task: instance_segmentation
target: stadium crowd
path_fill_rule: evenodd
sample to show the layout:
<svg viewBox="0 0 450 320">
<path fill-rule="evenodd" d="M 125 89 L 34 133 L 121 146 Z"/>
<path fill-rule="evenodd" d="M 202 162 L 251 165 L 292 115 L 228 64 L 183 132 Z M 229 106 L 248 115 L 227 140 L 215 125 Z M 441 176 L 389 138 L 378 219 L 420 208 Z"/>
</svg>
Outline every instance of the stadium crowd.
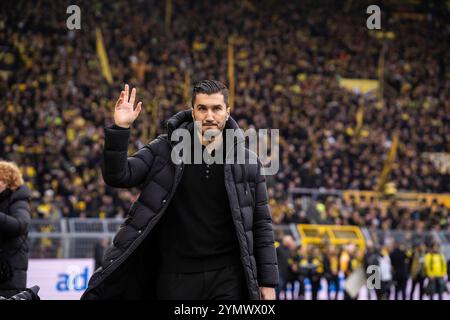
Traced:
<svg viewBox="0 0 450 320">
<path fill-rule="evenodd" d="M 341 198 L 336 196 L 328 196 L 315 202 L 306 209 L 301 205 L 301 197 L 294 200 L 294 205 L 277 205 L 273 202 L 273 219 L 275 223 L 283 224 L 292 223 L 309 223 L 333 225 L 353 225 L 362 227 L 366 227 L 370 230 L 399 230 L 419 232 L 429 231 L 433 230 L 438 231 L 450 231 L 449 208 L 435 200 L 429 206 L 424 199 L 416 206 L 401 205 L 397 201 L 393 200 L 385 202 L 371 198 L 367 199 L 361 196 L 362 200 L 357 202 L 355 198 L 351 197 L 347 200 Z"/>
<path fill-rule="evenodd" d="M 322 299 L 334 300 L 343 299 L 348 300 L 361 298 L 368 299 L 388 300 L 392 298 L 396 300 L 421 300 L 427 298 L 431 300 L 435 298 L 442 300 L 444 293 L 448 294 L 449 268 L 450 263 L 441 252 L 438 244 L 431 242 L 427 243 L 417 242 L 412 245 L 407 245 L 397 242 L 385 243 L 381 248 L 369 242 L 364 250 L 352 244 L 339 247 L 334 246 L 328 243 L 321 247 L 312 245 L 297 245 L 292 236 L 288 235 L 279 235 L 279 241 L 277 251 L 280 270 L 280 285 L 277 292 L 279 299 L 302 300 L 306 298 L 306 291 L 310 292 L 309 298 L 317 301 L 319 291 L 323 289 Z M 364 278 L 373 275 L 373 271 L 366 273 L 368 266 L 378 266 L 379 286 L 367 279 L 375 288 L 367 288 L 366 297 L 360 297 L 361 288 L 356 295 L 351 295 L 346 291 L 345 283 L 356 269 L 363 268 Z"/>
<path fill-rule="evenodd" d="M 104 185 L 99 171 L 104 125 L 111 123 L 112 107 L 122 83 L 127 82 L 136 87 L 146 109 L 133 130 L 130 153 L 149 141 L 148 126 L 157 134 L 164 132 L 164 121 L 176 111 L 188 107 L 184 85 L 185 73 L 189 74 L 191 83 L 204 78 L 214 78 L 227 82 L 227 41 L 234 36 L 236 59 L 236 105 L 232 114 L 243 128 L 280 128 L 281 169 L 269 182 L 269 193 L 276 202 L 285 203 L 287 188 L 300 187 L 343 189 L 374 189 L 395 130 L 400 131 L 400 146 L 391 177 L 399 189 L 433 192 L 448 192 L 449 176 L 422 156 L 423 152 L 449 152 L 449 83 L 444 61 L 449 61 L 449 52 L 444 45 L 447 31 L 439 7 L 425 8 L 430 13 L 417 20 L 404 19 L 394 14 L 395 8 L 383 7 L 383 29 L 395 32 L 395 38 L 383 41 L 365 28 L 365 3 L 352 4 L 315 1 L 292 2 L 279 6 L 272 1 L 252 2 L 174 1 L 170 28 L 164 27 L 165 3 L 155 1 L 138 1 L 130 5 L 126 2 L 80 1 L 82 29 L 67 30 L 64 3 L 42 0 L 35 3 L 20 0 L 5 3 L 0 14 L 0 43 L 14 48 L 20 58 L 9 78 L 0 80 L 1 103 L 0 156 L 19 164 L 34 192 L 34 212 L 40 217 L 123 217 L 137 193 L 111 189 Z M 377 78 L 378 61 L 385 41 L 385 99 L 383 107 L 374 95 L 348 91 L 339 86 L 339 77 Z M 114 82 L 111 86 L 102 78 L 95 48 L 95 27 L 101 27 Z M 360 107 L 364 110 L 364 123 L 359 133 L 355 132 L 355 114 Z M 337 224 L 340 219 L 327 212 Z"/>
</svg>

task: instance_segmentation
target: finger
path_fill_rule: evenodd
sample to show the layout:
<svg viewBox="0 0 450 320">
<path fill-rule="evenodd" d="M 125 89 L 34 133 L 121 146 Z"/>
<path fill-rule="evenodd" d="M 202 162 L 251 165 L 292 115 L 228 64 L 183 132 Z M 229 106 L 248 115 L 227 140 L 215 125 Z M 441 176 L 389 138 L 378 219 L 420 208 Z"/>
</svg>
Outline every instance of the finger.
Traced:
<svg viewBox="0 0 450 320">
<path fill-rule="evenodd" d="M 136 88 L 133 88 L 131 92 L 130 98 L 129 102 L 134 106 L 135 99 L 136 95 Z"/>
<path fill-rule="evenodd" d="M 115 108 L 118 109 L 121 105 L 123 103 L 123 99 L 121 98 L 119 98 L 116 103 Z"/>
<path fill-rule="evenodd" d="M 125 84 L 125 90 L 124 101 L 127 102 L 129 101 L 129 88 L 128 84 Z"/>
<path fill-rule="evenodd" d="M 139 102 L 136 107 L 134 113 L 135 111 L 135 115 L 138 116 L 142 108 L 142 102 Z"/>
<path fill-rule="evenodd" d="M 116 103 L 115 108 L 117 108 L 123 103 L 124 91 L 121 91 L 119 98 Z"/>
</svg>

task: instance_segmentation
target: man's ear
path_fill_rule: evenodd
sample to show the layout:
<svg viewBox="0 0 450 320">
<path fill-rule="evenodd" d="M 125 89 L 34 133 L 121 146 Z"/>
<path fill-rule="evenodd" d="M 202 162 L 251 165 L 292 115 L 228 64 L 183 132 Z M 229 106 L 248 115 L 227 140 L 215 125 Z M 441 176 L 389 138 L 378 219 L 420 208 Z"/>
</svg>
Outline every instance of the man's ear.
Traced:
<svg viewBox="0 0 450 320">
<path fill-rule="evenodd" d="M 191 107 L 192 117 L 194 122 L 196 121 L 195 118 L 194 113 L 194 109 L 195 108 Z"/>
</svg>

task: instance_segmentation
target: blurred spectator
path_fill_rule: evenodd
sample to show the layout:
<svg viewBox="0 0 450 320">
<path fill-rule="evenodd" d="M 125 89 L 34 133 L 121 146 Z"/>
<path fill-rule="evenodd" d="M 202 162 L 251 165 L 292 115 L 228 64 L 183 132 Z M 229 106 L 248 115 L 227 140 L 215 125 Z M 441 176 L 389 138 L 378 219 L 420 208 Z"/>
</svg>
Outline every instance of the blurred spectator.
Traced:
<svg viewBox="0 0 450 320">
<path fill-rule="evenodd" d="M 291 267 L 292 263 L 291 260 L 292 252 L 295 248 L 295 242 L 291 235 L 285 235 L 282 239 L 282 243 L 276 248 L 278 264 L 279 274 L 279 285 L 276 292 L 277 294 L 277 299 L 280 299 L 280 293 L 283 293 L 286 297 L 286 288 L 288 283 L 290 279 Z"/>
<path fill-rule="evenodd" d="M 101 265 L 105 251 L 107 248 L 109 244 L 109 239 L 107 238 L 103 238 L 97 242 L 94 247 L 94 254 L 95 266 L 95 270 L 99 268 Z"/>
<path fill-rule="evenodd" d="M 415 291 L 417 284 L 419 287 L 419 300 L 423 300 L 424 288 L 424 283 L 426 276 L 425 258 L 426 250 L 426 246 L 423 244 L 419 244 L 415 246 L 413 254 L 411 261 L 411 266 L 410 271 L 412 280 L 412 284 L 410 294 L 410 300 L 413 300 Z"/>
<path fill-rule="evenodd" d="M 326 250 L 325 254 L 323 256 L 324 278 L 325 277 L 327 281 L 327 294 L 328 300 L 337 300 L 340 288 L 339 271 L 339 259 L 336 250 L 334 246 L 330 245 Z M 333 299 L 331 296 L 331 291 L 332 287 L 335 292 Z"/>
<path fill-rule="evenodd" d="M 447 264 L 444 255 L 440 251 L 440 246 L 438 243 L 434 243 L 431 248 L 430 252 L 425 255 L 425 262 L 426 274 L 428 278 L 428 293 L 430 297 L 430 300 L 433 300 L 435 294 L 439 294 L 438 295 L 439 300 L 442 300 L 442 295 L 446 290 L 446 286 L 444 278 L 447 273 Z"/>
<path fill-rule="evenodd" d="M 385 247 L 381 250 L 381 254 L 379 258 L 380 275 L 381 281 L 381 288 L 378 292 L 378 300 L 390 300 L 392 281 L 393 281 L 392 270 L 392 264 L 390 258 L 388 249 Z"/>
<path fill-rule="evenodd" d="M 366 251 L 364 254 L 363 262 L 364 270 L 366 271 L 366 275 L 370 275 L 367 272 L 369 267 L 373 267 L 374 266 L 378 267 L 379 265 L 379 251 L 373 243 L 372 241 L 368 241 L 366 244 Z M 368 300 L 372 300 L 372 293 L 373 293 L 372 289 L 367 288 L 368 292 Z M 375 287 L 375 295 L 377 289 Z"/>
<path fill-rule="evenodd" d="M 406 294 L 406 288 L 408 277 L 407 262 L 407 258 L 406 253 L 403 247 L 397 242 L 394 243 L 394 248 L 390 254 L 390 258 L 393 270 L 393 281 L 395 292 L 395 300 L 399 300 L 400 292 L 402 295 L 402 299 L 405 300 L 407 299 Z"/>
</svg>

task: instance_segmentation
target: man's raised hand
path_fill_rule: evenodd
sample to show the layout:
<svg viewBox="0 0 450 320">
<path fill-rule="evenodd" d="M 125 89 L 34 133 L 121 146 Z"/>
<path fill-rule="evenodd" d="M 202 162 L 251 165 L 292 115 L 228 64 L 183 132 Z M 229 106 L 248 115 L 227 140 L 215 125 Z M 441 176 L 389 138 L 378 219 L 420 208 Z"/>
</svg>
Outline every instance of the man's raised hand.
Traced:
<svg viewBox="0 0 450 320">
<path fill-rule="evenodd" d="M 141 110 L 142 102 L 139 102 L 135 109 L 134 106 L 136 94 L 136 90 L 137 89 L 133 88 L 130 95 L 129 92 L 129 88 L 128 84 L 126 84 L 123 91 L 121 91 L 119 98 L 116 103 L 114 113 L 114 123 L 118 126 L 125 128 L 130 128 L 131 125 L 135 120 L 138 116 Z"/>
</svg>

